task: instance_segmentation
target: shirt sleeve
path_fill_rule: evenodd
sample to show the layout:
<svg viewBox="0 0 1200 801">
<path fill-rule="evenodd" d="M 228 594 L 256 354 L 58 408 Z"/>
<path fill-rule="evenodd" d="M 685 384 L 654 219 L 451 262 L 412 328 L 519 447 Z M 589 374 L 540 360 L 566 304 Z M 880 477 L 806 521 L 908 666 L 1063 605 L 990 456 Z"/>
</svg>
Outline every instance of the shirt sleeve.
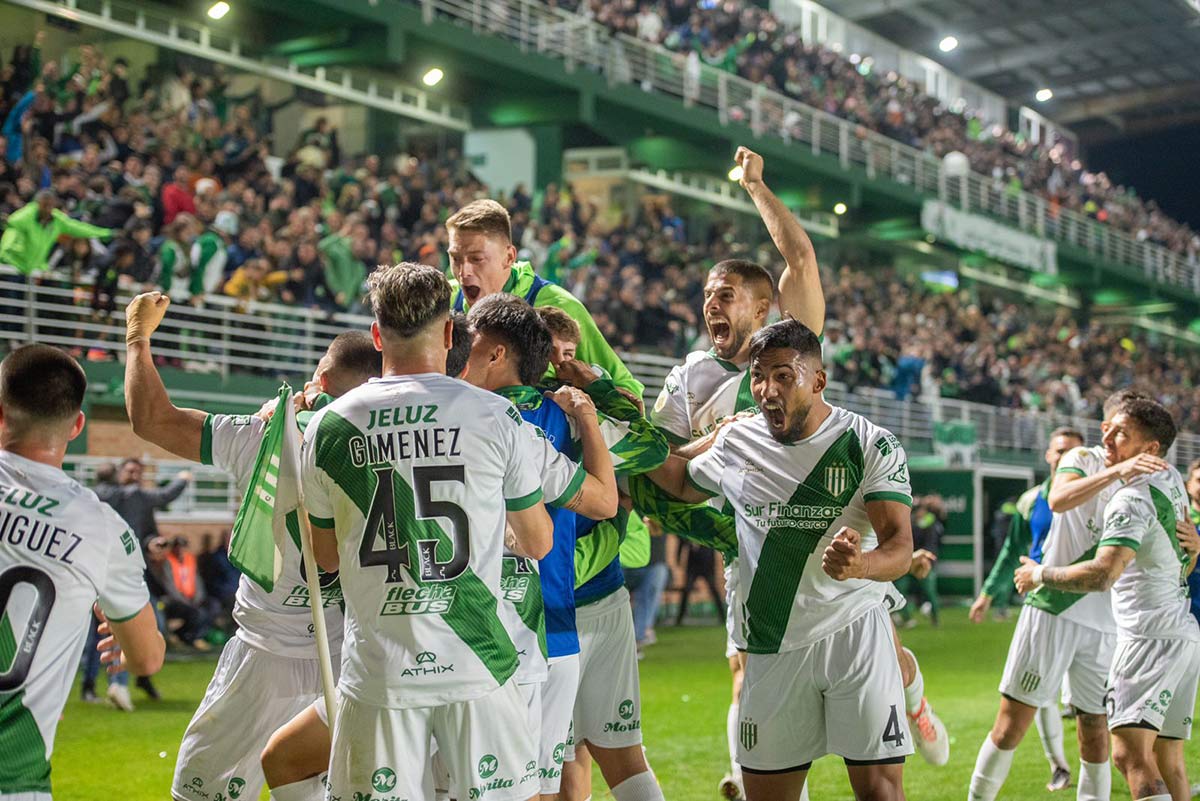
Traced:
<svg viewBox="0 0 1200 801">
<path fill-rule="evenodd" d="M 257 416 L 241 415 L 209 414 L 204 420 L 201 438 L 201 460 L 203 464 L 215 466 L 233 475 L 238 486 L 244 489 L 251 477 L 259 449 L 268 423 Z"/>
<path fill-rule="evenodd" d="M 669 441 L 675 445 L 685 444 L 691 440 L 691 426 L 686 403 L 686 388 L 683 382 L 684 371 L 681 366 L 675 366 L 669 373 L 650 413 L 650 421 L 666 434 Z"/>
<path fill-rule="evenodd" d="M 583 467 L 555 448 L 541 429 L 526 421 L 522 428 L 532 440 L 532 450 L 534 457 L 534 463 L 542 477 L 542 491 L 547 504 L 560 506 L 570 501 L 582 486 L 587 474 Z"/>
<path fill-rule="evenodd" d="M 642 415 L 637 406 L 618 392 L 614 384 L 608 379 L 600 379 L 589 385 L 585 391 L 596 404 L 601 435 L 612 457 L 615 472 L 618 476 L 644 473 L 659 467 L 669 456 L 669 443 L 665 434 Z"/>
<path fill-rule="evenodd" d="M 1134 487 L 1124 487 L 1117 492 L 1105 507 L 1103 529 L 1098 546 L 1122 546 L 1137 551 L 1156 521 L 1155 509 L 1145 493 Z"/>
<path fill-rule="evenodd" d="M 685 479 L 696 490 L 709 496 L 717 496 L 723 493 L 721 484 L 726 464 L 726 441 L 730 432 L 736 429 L 737 423 L 724 428 L 718 435 L 712 446 L 704 453 L 688 462 Z"/>
<path fill-rule="evenodd" d="M 1071 474 L 1083 477 L 1095 472 L 1091 450 L 1080 446 L 1071 450 L 1063 455 L 1055 472 L 1056 474 Z"/>
<path fill-rule="evenodd" d="M 883 501 L 896 501 L 912 507 L 912 494 L 906 453 L 895 436 L 885 429 L 877 428 L 872 431 L 868 442 L 864 444 L 864 475 L 860 487 L 864 502 Z"/>
<path fill-rule="evenodd" d="M 542 477 L 538 470 L 538 454 L 533 440 L 524 429 L 524 421 L 510 404 L 511 414 L 498 415 L 497 426 L 507 442 L 504 448 L 507 460 L 503 482 L 503 492 L 507 511 L 520 511 L 528 508 L 543 500 Z"/>
<path fill-rule="evenodd" d="M 306 427 L 301 447 L 301 472 L 300 479 L 302 504 L 313 526 L 323 529 L 335 529 L 333 504 L 329 477 L 322 468 L 317 465 L 316 458 L 320 436 L 321 422 L 325 416 L 319 412 L 317 417 Z"/>
<path fill-rule="evenodd" d="M 121 622 L 131 619 L 137 615 L 149 601 L 149 594 L 144 580 L 145 566 L 140 545 L 126 525 L 114 514 L 106 529 L 112 533 L 108 551 L 108 563 L 104 585 L 99 590 L 99 604 L 105 615 L 110 621 Z"/>
</svg>

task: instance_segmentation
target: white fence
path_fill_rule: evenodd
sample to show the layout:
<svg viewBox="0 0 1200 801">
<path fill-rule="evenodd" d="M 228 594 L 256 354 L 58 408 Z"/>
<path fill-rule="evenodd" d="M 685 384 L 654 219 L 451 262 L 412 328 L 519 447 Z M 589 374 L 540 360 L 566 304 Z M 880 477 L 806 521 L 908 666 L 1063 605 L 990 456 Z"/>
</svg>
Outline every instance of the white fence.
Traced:
<svg viewBox="0 0 1200 801">
<path fill-rule="evenodd" d="M 1052 208 L 1044 198 L 1025 192 L 1012 194 L 991 178 L 973 172 L 958 178 L 947 177 L 938 158 L 809 106 L 730 73 L 625 34 L 613 34 L 599 24 L 534 0 L 411 0 L 420 4 L 427 24 L 437 19 L 470 28 L 475 33 L 501 37 L 528 51 L 562 59 L 568 72 L 582 67 L 606 76 L 610 85 L 627 84 L 677 97 L 686 105 L 715 109 L 722 126 L 736 121 L 749 125 L 756 136 L 770 135 L 810 147 L 813 154 L 835 156 L 844 168 L 861 168 L 869 178 L 887 178 L 970 212 L 993 216 L 1033 234 L 1075 246 L 1111 262 L 1132 266 L 1151 280 L 1180 287 L 1200 294 L 1200 266 L 1158 245 L 1137 241 L 1133 236 L 1069 210 Z"/>
<path fill-rule="evenodd" d="M 250 371 L 273 376 L 305 377 L 310 374 L 332 338 L 343 331 L 368 329 L 370 318 L 347 314 L 323 316 L 308 310 L 258 303 L 243 307 L 230 298 L 213 297 L 200 308 L 174 303 L 154 340 L 156 354 L 195 371 L 228 375 Z M 932 451 L 936 424 L 957 421 L 973 423 L 980 449 L 986 454 L 1003 454 L 1033 464 L 1039 462 L 1049 431 L 1060 425 L 1072 425 L 1084 431 L 1090 442 L 1100 442 L 1099 425 L 1096 421 L 945 399 L 900 401 L 884 389 L 848 391 L 834 380 L 826 394 L 830 401 L 865 415 L 893 432 L 912 449 Z M 0 338 L 10 343 L 39 342 L 68 348 L 99 349 L 124 358 L 123 310 L 130 297 L 122 293 L 111 319 L 98 319 L 90 307 L 78 297 L 91 289 L 72 288 L 50 275 L 30 283 L 8 268 L 0 268 Z M 676 358 L 633 352 L 621 354 L 629 368 L 647 386 L 647 398 L 653 402 Z M 1172 455 L 1182 465 L 1200 456 L 1200 437 L 1193 434 L 1181 434 Z M 221 395 L 220 400 L 237 400 L 256 407 L 266 398 L 242 397 L 233 390 Z"/>
<path fill-rule="evenodd" d="M 181 460 L 142 459 L 147 479 L 159 485 L 171 480 L 184 471 L 192 472 L 193 477 L 181 495 L 170 503 L 167 510 L 158 514 L 157 519 L 162 522 L 228 519 L 231 524 L 241 497 L 229 474 L 214 467 L 201 465 Z M 97 472 L 104 466 L 118 464 L 120 460 L 105 457 L 68 455 L 64 463 L 64 470 L 73 478 L 88 487 L 95 487 Z"/>
</svg>

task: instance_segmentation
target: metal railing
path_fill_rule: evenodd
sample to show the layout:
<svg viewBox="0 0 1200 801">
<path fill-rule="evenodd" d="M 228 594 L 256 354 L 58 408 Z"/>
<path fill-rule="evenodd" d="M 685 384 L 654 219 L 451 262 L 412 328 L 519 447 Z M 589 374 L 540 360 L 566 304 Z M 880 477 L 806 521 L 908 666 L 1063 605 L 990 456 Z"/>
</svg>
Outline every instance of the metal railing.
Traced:
<svg viewBox="0 0 1200 801">
<path fill-rule="evenodd" d="M 348 102 L 385 111 L 460 131 L 470 129 L 470 112 L 467 106 L 447 100 L 433 93 L 401 83 L 381 74 L 354 68 L 311 66 L 302 65 L 288 59 L 255 56 L 247 53 L 238 37 L 224 30 L 188 20 L 171 9 L 146 3 L 125 3 L 117 0 L 5 0 L 10 3 L 77 23 L 226 65 L 233 68 L 309 89 Z"/>
<path fill-rule="evenodd" d="M 886 178 L 968 211 L 995 217 L 1033 234 L 1075 246 L 1111 262 L 1132 266 L 1155 282 L 1181 287 L 1200 294 L 1200 266 L 1183 256 L 1093 220 L 1078 212 L 1054 207 L 1042 197 L 1026 192 L 1009 192 L 1005 185 L 978 173 L 949 177 L 939 158 L 802 103 L 733 74 L 702 63 L 700 59 L 609 30 L 578 15 L 531 0 L 407 0 L 420 4 L 426 24 L 438 19 L 469 28 L 475 33 L 505 38 L 524 50 L 561 59 L 568 73 L 582 67 L 606 76 L 610 85 L 627 84 L 679 98 L 685 106 L 701 106 L 715 110 L 720 124 L 745 123 L 757 137 L 769 135 L 810 147 L 813 154 L 835 156 L 844 169 L 861 168 L 869 178 Z"/>
<path fill-rule="evenodd" d="M 180 460 L 161 460 L 142 458 L 146 480 L 158 484 L 168 482 L 184 471 L 191 472 L 193 477 L 180 496 L 169 504 L 168 508 L 157 515 L 158 520 L 168 522 L 199 520 L 210 521 L 228 519 L 231 523 L 240 503 L 241 495 L 229 474 L 217 468 Z M 68 455 L 63 466 L 64 471 L 72 478 L 89 488 L 95 488 L 97 473 L 102 467 L 119 463 L 120 459 L 97 456 Z"/>
<path fill-rule="evenodd" d="M 252 372 L 295 379 L 309 376 L 333 337 L 346 330 L 367 330 L 372 319 L 354 314 L 321 315 L 311 310 L 266 303 L 241 304 L 227 297 L 211 297 L 200 307 L 174 303 L 154 339 L 155 354 L 193 371 L 223 374 Z M 1100 442 L 1099 425 L 1093 420 L 940 398 L 902 401 L 883 389 L 858 389 L 850 393 L 834 376 L 826 395 L 830 401 L 864 415 L 896 434 L 908 447 L 925 452 L 933 449 L 936 424 L 962 420 L 973 424 L 981 451 L 1026 460 L 1037 460 L 1045 448 L 1048 433 L 1057 426 L 1070 424 L 1084 431 L 1090 442 Z M 120 292 L 111 317 L 100 318 L 82 298 L 91 294 L 51 275 L 29 282 L 9 267 L 0 267 L 0 339 L 12 344 L 35 341 L 88 352 L 99 351 L 124 359 L 124 309 L 130 295 Z M 646 397 L 652 404 L 671 368 L 681 359 L 649 353 L 626 352 L 619 354 L 636 377 L 646 385 Z M 1172 453 L 1176 462 L 1183 465 L 1200 456 L 1200 435 L 1181 434 Z M 233 389 L 219 399 L 256 408 L 267 398 L 238 396 Z"/>
</svg>

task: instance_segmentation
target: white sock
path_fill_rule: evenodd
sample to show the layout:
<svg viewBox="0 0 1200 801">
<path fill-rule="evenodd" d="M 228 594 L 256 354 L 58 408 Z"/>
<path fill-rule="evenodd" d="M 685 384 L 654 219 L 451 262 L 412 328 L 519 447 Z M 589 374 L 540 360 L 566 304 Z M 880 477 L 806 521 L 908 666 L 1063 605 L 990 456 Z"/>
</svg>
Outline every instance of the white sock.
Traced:
<svg viewBox="0 0 1200 801">
<path fill-rule="evenodd" d="M 1166 794 L 1158 794 L 1150 796 L 1146 796 L 1136 801 L 1172 801 L 1172 796 L 1168 793 Z"/>
<path fill-rule="evenodd" d="M 322 801 L 325 796 L 325 789 L 318 776 L 300 781 L 270 789 L 270 798 L 274 801 Z"/>
<path fill-rule="evenodd" d="M 809 801 L 808 786 L 807 779 L 803 787 L 798 801 Z"/>
<path fill-rule="evenodd" d="M 612 788 L 611 792 L 615 801 L 665 801 L 663 794 L 652 771 L 647 770 L 629 778 Z"/>
<path fill-rule="evenodd" d="M 980 749 L 973 775 L 970 782 L 968 801 L 994 801 L 1010 770 L 1015 750 L 1002 750 L 994 744 L 989 733 Z"/>
<path fill-rule="evenodd" d="M 1080 759 L 1080 772 L 1077 789 L 1077 801 L 1108 801 L 1111 795 L 1112 774 L 1109 760 L 1099 763 L 1090 763 Z"/>
<path fill-rule="evenodd" d="M 1035 716 L 1035 721 L 1047 761 L 1054 767 L 1069 769 L 1069 764 L 1066 759 L 1063 742 L 1063 727 L 1061 714 L 1058 704 L 1054 702 L 1037 709 Z"/>
<path fill-rule="evenodd" d="M 737 701 L 730 704 L 727 716 L 727 738 L 731 767 L 731 774 L 736 782 L 742 783 L 742 771 L 740 766 L 737 762 L 737 746 L 739 729 L 740 705 Z"/>
<path fill-rule="evenodd" d="M 903 648 L 913 662 L 914 668 L 914 675 L 912 681 L 904 688 L 904 692 L 907 711 L 910 716 L 915 714 L 920 710 L 922 701 L 924 697 L 924 682 L 920 667 L 914 654 L 908 649 Z"/>
</svg>

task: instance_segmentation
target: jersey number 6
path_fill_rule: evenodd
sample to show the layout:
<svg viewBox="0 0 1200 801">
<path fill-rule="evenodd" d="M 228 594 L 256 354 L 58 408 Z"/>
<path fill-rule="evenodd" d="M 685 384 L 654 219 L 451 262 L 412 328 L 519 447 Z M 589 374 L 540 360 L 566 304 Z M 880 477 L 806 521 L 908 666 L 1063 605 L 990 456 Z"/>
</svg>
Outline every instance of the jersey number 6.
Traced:
<svg viewBox="0 0 1200 801">
<path fill-rule="evenodd" d="M 388 569 L 387 582 L 392 583 L 401 582 L 400 568 L 404 567 L 419 582 L 440 582 L 455 579 L 467 569 L 470 555 L 469 520 L 464 510 L 454 502 L 432 500 L 431 485 L 436 482 L 453 482 L 465 486 L 465 468 L 461 465 L 414 466 L 412 472 L 414 488 L 411 498 L 397 498 L 394 480 L 394 468 L 390 466 L 375 468 L 377 482 L 359 552 L 360 566 L 386 565 Z M 438 561 L 437 550 L 441 539 L 428 536 L 441 528 L 435 523 L 419 524 L 433 518 L 444 518 L 451 522 L 450 559 Z M 413 564 L 413 549 L 417 556 L 416 571 Z M 376 548 L 377 541 L 382 541 L 383 548 Z"/>
</svg>

